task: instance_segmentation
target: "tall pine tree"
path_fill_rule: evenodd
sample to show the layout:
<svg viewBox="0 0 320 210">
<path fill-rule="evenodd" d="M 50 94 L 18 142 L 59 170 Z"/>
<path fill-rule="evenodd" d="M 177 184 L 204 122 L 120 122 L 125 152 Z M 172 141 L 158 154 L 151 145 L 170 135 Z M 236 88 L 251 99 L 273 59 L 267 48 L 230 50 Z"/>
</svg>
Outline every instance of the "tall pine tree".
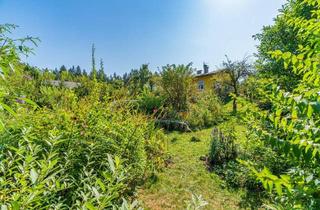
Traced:
<svg viewBox="0 0 320 210">
<path fill-rule="evenodd" d="M 96 45 L 92 44 L 92 54 L 91 52 L 92 56 L 92 69 L 90 74 L 90 78 L 95 80 L 97 77 L 97 72 L 95 62 L 95 46 Z"/>
</svg>

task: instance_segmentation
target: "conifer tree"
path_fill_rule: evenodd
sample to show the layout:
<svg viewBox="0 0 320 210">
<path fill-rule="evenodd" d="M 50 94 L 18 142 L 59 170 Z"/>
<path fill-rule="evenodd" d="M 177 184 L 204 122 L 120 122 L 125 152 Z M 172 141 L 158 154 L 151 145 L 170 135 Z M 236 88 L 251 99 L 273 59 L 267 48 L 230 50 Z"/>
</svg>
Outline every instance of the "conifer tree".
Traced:
<svg viewBox="0 0 320 210">
<path fill-rule="evenodd" d="M 58 69 L 56 67 L 53 72 L 55 76 L 55 80 L 59 80 L 60 78 L 60 73 Z"/>
<path fill-rule="evenodd" d="M 74 76 L 76 75 L 76 70 L 74 66 L 73 66 L 68 70 L 71 75 Z"/>
<path fill-rule="evenodd" d="M 92 48 L 92 54 L 91 52 L 92 56 L 92 69 L 90 74 L 90 78 L 92 79 L 96 79 L 97 75 L 97 72 L 95 64 L 95 46 L 93 43 Z"/>
<path fill-rule="evenodd" d="M 88 76 L 88 75 L 85 69 L 82 70 L 82 75 L 86 77 Z"/>
<path fill-rule="evenodd" d="M 81 76 L 82 74 L 80 66 L 78 65 L 76 68 L 76 74 L 75 72 L 76 76 Z"/>
<path fill-rule="evenodd" d="M 106 80 L 106 75 L 104 71 L 104 64 L 102 59 L 100 59 L 100 66 L 99 70 L 97 74 L 97 77 L 98 81 L 105 82 Z"/>
<path fill-rule="evenodd" d="M 59 72 L 60 74 L 65 71 L 67 71 L 67 67 L 66 69 L 65 65 L 62 65 L 60 68 Z"/>
</svg>

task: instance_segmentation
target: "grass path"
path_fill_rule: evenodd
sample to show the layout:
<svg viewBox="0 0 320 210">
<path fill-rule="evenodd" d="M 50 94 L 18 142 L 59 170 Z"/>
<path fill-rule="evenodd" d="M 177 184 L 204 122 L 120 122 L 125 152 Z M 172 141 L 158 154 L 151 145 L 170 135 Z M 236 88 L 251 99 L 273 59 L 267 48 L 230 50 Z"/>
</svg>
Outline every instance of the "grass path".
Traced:
<svg viewBox="0 0 320 210">
<path fill-rule="evenodd" d="M 208 152 L 210 141 L 210 135 L 211 129 L 204 130 L 192 133 L 179 133 L 175 132 L 168 135 L 170 142 L 168 148 L 169 152 L 172 157 L 172 164 L 159 173 L 157 179 L 154 183 L 148 182 L 138 192 L 138 200 L 141 201 L 145 209 L 159 210 L 166 209 L 173 209 L 178 210 L 186 208 L 186 202 L 191 200 L 192 193 L 203 196 L 204 200 L 209 203 L 205 209 L 239 209 L 238 204 L 240 200 L 241 192 L 231 192 L 223 188 L 222 182 L 218 176 L 213 173 L 208 172 L 203 161 L 199 160 L 200 156 L 206 155 Z M 201 142 L 191 142 L 190 140 L 192 136 L 199 138 Z M 176 138 L 175 142 L 170 140 Z"/>
</svg>

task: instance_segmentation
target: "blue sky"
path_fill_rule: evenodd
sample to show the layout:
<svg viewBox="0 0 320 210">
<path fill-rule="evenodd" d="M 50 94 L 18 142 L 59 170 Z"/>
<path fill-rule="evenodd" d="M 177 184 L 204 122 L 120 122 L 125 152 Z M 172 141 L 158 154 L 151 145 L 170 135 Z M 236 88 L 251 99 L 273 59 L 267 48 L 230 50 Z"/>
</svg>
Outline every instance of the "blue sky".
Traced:
<svg viewBox="0 0 320 210">
<path fill-rule="evenodd" d="M 285 1 L 279 0 L 146 0 L 0 0 L 1 23 L 13 23 L 20 26 L 13 36 L 33 35 L 38 37 L 42 40 L 34 55 L 28 58 L 27 62 L 42 68 L 52 68 L 59 67 L 63 64 L 69 67 L 73 65 L 79 65 L 83 68 L 90 69 L 91 57 L 91 46 L 94 42 L 96 46 L 96 58 L 104 60 L 105 70 L 107 74 L 115 72 L 121 74 L 139 66 L 144 63 L 149 63 L 152 70 L 167 64 L 184 64 L 194 62 L 194 67 L 201 68 L 203 62 L 208 63 L 212 71 L 221 64 L 226 54 L 232 59 L 238 59 L 255 52 L 256 43 L 251 36 L 258 33 L 264 25 L 272 24 L 273 18 L 277 15 L 277 11 Z"/>
</svg>

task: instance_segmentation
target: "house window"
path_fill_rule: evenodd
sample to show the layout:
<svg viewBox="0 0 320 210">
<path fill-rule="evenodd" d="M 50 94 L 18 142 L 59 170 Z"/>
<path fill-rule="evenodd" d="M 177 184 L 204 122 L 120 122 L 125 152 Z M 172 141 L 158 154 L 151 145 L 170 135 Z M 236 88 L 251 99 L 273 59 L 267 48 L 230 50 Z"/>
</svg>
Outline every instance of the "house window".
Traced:
<svg viewBox="0 0 320 210">
<path fill-rule="evenodd" d="M 198 83 L 198 89 L 200 90 L 204 90 L 204 81 L 202 80 L 201 79 Z"/>
</svg>

